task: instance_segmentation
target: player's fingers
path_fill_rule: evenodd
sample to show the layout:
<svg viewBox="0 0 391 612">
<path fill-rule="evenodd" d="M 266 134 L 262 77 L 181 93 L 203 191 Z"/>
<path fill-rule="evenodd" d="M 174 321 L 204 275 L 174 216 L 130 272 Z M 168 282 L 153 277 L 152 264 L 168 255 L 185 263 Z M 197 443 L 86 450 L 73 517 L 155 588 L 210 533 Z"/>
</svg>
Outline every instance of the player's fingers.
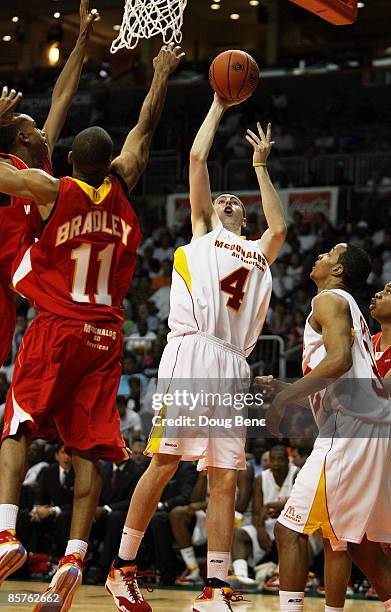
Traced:
<svg viewBox="0 0 391 612">
<path fill-rule="evenodd" d="M 184 52 L 183 52 L 179 55 L 177 55 L 178 60 L 179 59 L 183 59 L 181 58 L 185 57 L 186 53 Z"/>
<path fill-rule="evenodd" d="M 2 98 L 7 97 L 8 93 L 8 87 L 5 85 L 4 84 L 2 91 Z"/>
<path fill-rule="evenodd" d="M 270 142 L 271 136 L 271 131 L 272 127 L 270 121 L 267 126 L 266 138 L 268 142 Z"/>
<path fill-rule="evenodd" d="M 260 137 L 263 142 L 266 141 L 266 137 L 263 130 L 261 125 L 260 122 L 257 122 L 257 127 L 259 134 Z"/>
<path fill-rule="evenodd" d="M 261 140 L 258 135 L 255 134 L 252 130 L 248 129 L 247 132 L 247 134 L 249 134 L 257 144 L 262 144 Z"/>
<path fill-rule="evenodd" d="M 99 11 L 96 9 L 92 9 L 90 12 L 88 17 L 90 21 L 93 21 L 97 20 L 100 16 Z"/>
<path fill-rule="evenodd" d="M 257 143 L 255 142 L 254 141 L 252 138 L 247 135 L 245 137 L 246 139 L 254 148 L 257 147 Z"/>
</svg>

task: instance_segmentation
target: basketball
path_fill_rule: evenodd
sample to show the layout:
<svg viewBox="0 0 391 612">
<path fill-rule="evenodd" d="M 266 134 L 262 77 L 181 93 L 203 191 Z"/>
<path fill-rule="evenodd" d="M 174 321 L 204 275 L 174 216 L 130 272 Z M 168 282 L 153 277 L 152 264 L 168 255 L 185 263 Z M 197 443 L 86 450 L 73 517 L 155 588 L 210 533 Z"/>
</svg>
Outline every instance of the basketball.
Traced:
<svg viewBox="0 0 391 612">
<path fill-rule="evenodd" d="M 258 85 L 260 76 L 258 65 L 251 55 L 241 50 L 227 50 L 218 55 L 214 60 L 210 67 L 209 78 L 212 88 L 222 98 L 229 101 L 240 101 L 244 100 L 253 94 Z"/>
</svg>

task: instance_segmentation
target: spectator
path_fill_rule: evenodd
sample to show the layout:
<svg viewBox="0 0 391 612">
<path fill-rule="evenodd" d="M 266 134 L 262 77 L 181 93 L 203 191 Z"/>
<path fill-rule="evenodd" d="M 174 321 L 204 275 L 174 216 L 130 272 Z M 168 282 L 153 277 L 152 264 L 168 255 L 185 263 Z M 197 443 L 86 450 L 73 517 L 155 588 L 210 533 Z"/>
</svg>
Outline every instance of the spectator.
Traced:
<svg viewBox="0 0 391 612">
<path fill-rule="evenodd" d="M 234 573 L 239 582 L 245 586 L 256 586 L 256 581 L 250 578 L 248 574 L 248 565 L 254 567 L 259 561 L 264 561 L 266 557 L 270 560 L 277 561 L 277 553 L 274 538 L 274 525 L 290 494 L 297 472 L 296 466 L 289 466 L 288 454 L 286 447 L 279 445 L 273 447 L 270 452 L 270 468 L 262 472 L 255 482 L 252 515 L 252 524 L 235 529 L 232 555 Z"/>
<path fill-rule="evenodd" d="M 146 319 L 140 319 L 137 324 L 137 331 L 131 334 L 128 338 L 126 344 L 126 351 L 132 351 L 136 353 L 143 353 L 151 349 L 153 341 L 157 338 L 156 333 L 148 330 L 148 324 Z"/>
<path fill-rule="evenodd" d="M 299 446 L 292 449 L 292 461 L 293 465 L 300 469 L 302 468 L 312 451 L 312 447 L 303 446 Z"/>
<path fill-rule="evenodd" d="M 172 238 L 169 232 L 165 230 L 165 232 L 161 234 L 159 242 L 161 244 L 155 248 L 152 256 L 160 262 L 162 262 L 167 259 L 172 262 L 173 258 L 174 250 L 172 243 Z"/>
<path fill-rule="evenodd" d="M 123 395 L 117 395 L 117 406 L 120 417 L 120 430 L 126 442 L 130 447 L 133 443 L 133 441 L 140 440 L 142 435 L 142 423 L 139 414 L 132 409 L 128 407 L 128 397 Z M 129 393 L 130 395 L 130 388 Z"/>
<path fill-rule="evenodd" d="M 74 474 L 71 457 L 66 453 L 63 443 L 56 446 L 55 458 L 56 462 L 42 470 L 38 479 L 36 502 L 31 510 L 21 510 L 18 516 L 17 531 L 18 537 L 27 543 L 27 549 L 31 551 L 49 553 L 61 558 L 64 554 L 69 535 L 72 508 L 74 484 Z"/>
<path fill-rule="evenodd" d="M 163 287 L 170 287 L 172 279 L 172 263 L 168 258 L 162 261 L 161 269 L 158 275 L 153 278 L 151 285 L 152 290 L 157 290 Z"/>
</svg>

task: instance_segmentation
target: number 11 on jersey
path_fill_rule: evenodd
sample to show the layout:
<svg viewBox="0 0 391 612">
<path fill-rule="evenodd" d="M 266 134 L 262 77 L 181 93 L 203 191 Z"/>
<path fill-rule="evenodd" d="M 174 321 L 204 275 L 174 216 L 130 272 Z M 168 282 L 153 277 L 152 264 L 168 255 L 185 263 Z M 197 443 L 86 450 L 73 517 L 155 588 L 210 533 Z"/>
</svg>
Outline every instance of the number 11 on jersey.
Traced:
<svg viewBox="0 0 391 612">
<path fill-rule="evenodd" d="M 94 298 L 94 303 L 112 306 L 112 298 L 109 292 L 109 280 L 115 244 L 109 244 L 97 254 L 96 263 L 91 261 L 92 245 L 88 243 L 84 243 L 80 246 L 72 251 L 71 257 L 75 262 L 75 266 L 73 279 L 71 297 L 74 302 L 91 303 L 90 295 L 86 293 L 86 288 L 88 276 L 92 268 L 98 267 L 98 272 L 96 284 L 96 291 Z"/>
</svg>

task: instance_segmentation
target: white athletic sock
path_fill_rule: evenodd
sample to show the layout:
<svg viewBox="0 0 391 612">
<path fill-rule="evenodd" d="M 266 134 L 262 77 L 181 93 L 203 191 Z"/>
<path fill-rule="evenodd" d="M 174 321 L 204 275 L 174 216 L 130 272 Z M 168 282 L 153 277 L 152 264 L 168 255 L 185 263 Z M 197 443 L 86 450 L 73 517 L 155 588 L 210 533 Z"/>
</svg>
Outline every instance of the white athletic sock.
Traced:
<svg viewBox="0 0 391 612">
<path fill-rule="evenodd" d="M 230 563 L 230 553 L 228 552 L 208 551 L 207 556 L 207 578 L 217 578 L 223 581 L 226 581 L 228 576 L 228 571 Z"/>
<path fill-rule="evenodd" d="M 72 539 L 68 541 L 67 547 L 65 552 L 65 556 L 70 555 L 76 553 L 78 553 L 83 561 L 84 561 L 86 554 L 88 546 L 88 542 L 76 539 Z"/>
<path fill-rule="evenodd" d="M 234 574 L 235 576 L 248 577 L 248 564 L 246 560 L 242 559 L 238 559 L 238 560 L 233 561 L 233 568 Z"/>
<path fill-rule="evenodd" d="M 280 605 L 280 612 L 303 612 L 304 608 L 304 592 L 297 592 L 279 591 Z"/>
<path fill-rule="evenodd" d="M 391 599 L 388 600 L 384 602 L 383 603 L 383 604 L 385 608 L 386 612 L 391 612 Z"/>
<path fill-rule="evenodd" d="M 16 524 L 19 506 L 11 504 L 0 504 L 0 532 L 6 530 L 16 530 Z"/>
<path fill-rule="evenodd" d="M 185 564 L 186 564 L 187 568 L 194 568 L 199 569 L 199 566 L 196 558 L 195 553 L 193 546 L 191 546 L 180 550 L 181 555 Z"/>
<path fill-rule="evenodd" d="M 135 559 L 140 545 L 144 535 L 144 532 L 132 529 L 124 526 L 119 550 L 119 555 L 120 559 L 127 560 L 131 561 Z"/>
<path fill-rule="evenodd" d="M 342 612 L 344 611 L 344 607 L 333 607 L 325 605 L 325 612 Z"/>
</svg>

